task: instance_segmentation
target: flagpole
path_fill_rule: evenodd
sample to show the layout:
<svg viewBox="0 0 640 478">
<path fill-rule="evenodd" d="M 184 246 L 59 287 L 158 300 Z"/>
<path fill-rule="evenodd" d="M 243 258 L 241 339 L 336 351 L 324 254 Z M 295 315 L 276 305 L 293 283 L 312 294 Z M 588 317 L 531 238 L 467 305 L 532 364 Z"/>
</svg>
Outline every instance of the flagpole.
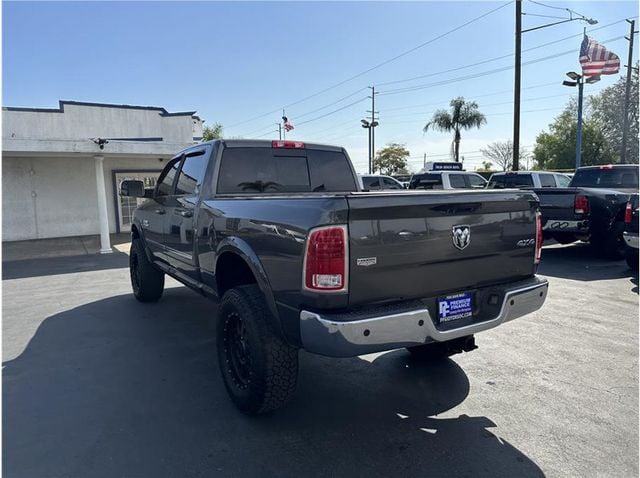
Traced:
<svg viewBox="0 0 640 478">
<path fill-rule="evenodd" d="M 286 128 L 283 128 L 282 133 L 282 139 L 286 139 Z M 283 122 L 285 117 L 286 117 L 285 113 L 285 109 L 283 108 L 282 112 L 282 116 L 283 120 Z"/>
<path fill-rule="evenodd" d="M 623 125 L 622 141 L 620 155 L 620 162 L 624 164 L 626 161 L 626 149 L 628 130 L 629 102 L 631 81 L 633 54 L 633 40 L 634 36 L 635 20 L 625 20 L 630 23 L 629 46 L 626 83 L 624 108 Z"/>
</svg>

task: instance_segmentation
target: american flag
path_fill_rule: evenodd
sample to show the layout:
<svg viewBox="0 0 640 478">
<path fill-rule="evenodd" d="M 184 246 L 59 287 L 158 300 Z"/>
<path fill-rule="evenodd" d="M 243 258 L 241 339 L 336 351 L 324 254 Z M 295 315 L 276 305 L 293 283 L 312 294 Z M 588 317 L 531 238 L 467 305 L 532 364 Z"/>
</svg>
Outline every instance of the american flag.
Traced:
<svg viewBox="0 0 640 478">
<path fill-rule="evenodd" d="M 288 132 L 294 129 L 294 127 L 292 123 L 290 122 L 286 116 L 284 116 L 282 117 L 284 130 Z"/>
<path fill-rule="evenodd" d="M 602 45 L 595 40 L 585 35 L 581 45 L 579 61 L 581 63 L 583 75 L 587 77 L 614 74 L 618 73 L 620 68 L 620 60 L 617 55 L 609 51 Z"/>
</svg>

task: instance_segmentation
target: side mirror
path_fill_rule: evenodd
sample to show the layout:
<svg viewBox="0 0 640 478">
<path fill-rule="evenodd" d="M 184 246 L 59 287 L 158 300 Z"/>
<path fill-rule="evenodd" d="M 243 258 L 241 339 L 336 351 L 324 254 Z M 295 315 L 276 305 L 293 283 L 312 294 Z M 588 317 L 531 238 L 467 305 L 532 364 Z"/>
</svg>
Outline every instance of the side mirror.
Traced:
<svg viewBox="0 0 640 478">
<path fill-rule="evenodd" d="M 137 197 L 145 197 L 145 193 L 144 182 L 139 180 L 123 180 L 120 184 L 120 196 Z"/>
</svg>

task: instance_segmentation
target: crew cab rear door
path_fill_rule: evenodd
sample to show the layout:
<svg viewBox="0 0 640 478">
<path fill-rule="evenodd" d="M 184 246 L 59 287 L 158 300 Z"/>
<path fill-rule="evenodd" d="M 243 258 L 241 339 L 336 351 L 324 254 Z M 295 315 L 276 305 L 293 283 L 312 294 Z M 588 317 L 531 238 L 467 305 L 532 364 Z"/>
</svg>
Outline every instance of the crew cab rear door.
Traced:
<svg viewBox="0 0 640 478">
<path fill-rule="evenodd" d="M 168 262 L 179 271 L 195 280 L 199 279 L 197 272 L 197 262 L 194 253 L 194 236 L 196 232 L 196 221 L 197 215 L 196 210 L 198 203 L 199 193 L 202 188 L 211 150 L 211 145 L 204 145 L 186 151 L 177 178 L 173 195 L 167 197 L 165 205 L 166 215 L 165 230 L 163 238 L 163 243 Z"/>
</svg>

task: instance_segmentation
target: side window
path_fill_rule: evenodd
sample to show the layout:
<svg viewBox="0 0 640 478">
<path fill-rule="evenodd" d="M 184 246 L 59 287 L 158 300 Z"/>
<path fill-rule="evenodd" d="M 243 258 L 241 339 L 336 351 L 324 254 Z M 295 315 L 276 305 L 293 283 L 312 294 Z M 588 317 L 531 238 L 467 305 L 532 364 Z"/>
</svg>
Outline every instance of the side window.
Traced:
<svg viewBox="0 0 640 478">
<path fill-rule="evenodd" d="M 469 184 L 471 188 L 476 189 L 485 188 L 486 182 L 483 178 L 475 174 L 468 174 L 467 177 Z"/>
<path fill-rule="evenodd" d="M 382 180 L 384 189 L 404 189 L 397 182 L 389 178 L 383 176 Z"/>
<path fill-rule="evenodd" d="M 196 195 L 199 191 L 201 185 L 206 171 L 208 155 L 203 151 L 186 157 L 183 163 L 182 167 L 176 186 L 176 195 Z"/>
<path fill-rule="evenodd" d="M 554 175 L 550 174 L 539 174 L 540 184 L 541 182 L 541 187 L 556 187 L 555 178 L 554 180 Z"/>
<path fill-rule="evenodd" d="M 443 189 L 442 180 L 442 174 L 421 174 L 412 176 L 409 186 L 409 189 Z"/>
<path fill-rule="evenodd" d="M 461 188 L 466 188 L 466 185 L 463 174 L 449 174 L 448 176 L 451 187 L 456 189 Z"/>
<path fill-rule="evenodd" d="M 377 177 L 368 177 L 366 176 L 361 179 L 363 179 L 363 183 L 364 189 L 372 190 L 376 190 L 380 189 L 379 178 Z"/>
<path fill-rule="evenodd" d="M 174 180 L 177 174 L 180 163 L 182 158 L 181 156 L 172 160 L 171 160 L 162 172 L 158 180 L 157 187 L 157 196 L 165 196 L 173 194 L 173 186 Z"/>
<path fill-rule="evenodd" d="M 568 187 L 568 186 L 570 182 L 570 178 L 564 175 L 559 174 L 555 176 L 558 187 Z"/>
<path fill-rule="evenodd" d="M 488 189 L 504 189 L 505 187 L 505 176 L 503 175 L 498 175 L 500 176 L 493 175 L 490 179 L 488 186 L 487 185 Z"/>
</svg>

